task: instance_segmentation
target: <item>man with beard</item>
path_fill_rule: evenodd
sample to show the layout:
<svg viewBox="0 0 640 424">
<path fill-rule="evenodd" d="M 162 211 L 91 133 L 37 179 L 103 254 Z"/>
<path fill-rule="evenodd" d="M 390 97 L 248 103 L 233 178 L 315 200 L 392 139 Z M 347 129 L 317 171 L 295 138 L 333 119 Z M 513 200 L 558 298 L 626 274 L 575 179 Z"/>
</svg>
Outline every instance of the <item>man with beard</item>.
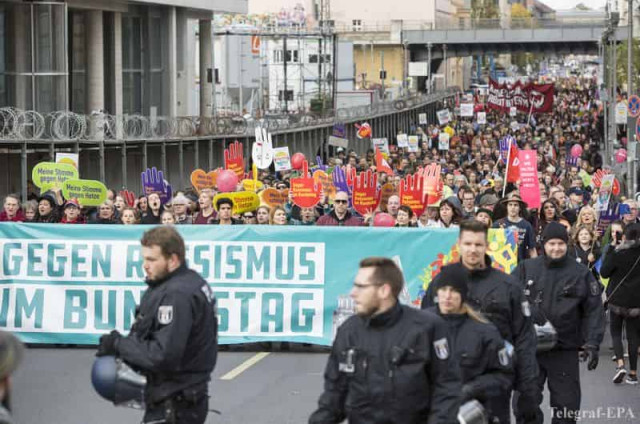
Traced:
<svg viewBox="0 0 640 424">
<path fill-rule="evenodd" d="M 172 226 L 160 226 L 145 232 L 141 241 L 142 247 L 143 267 L 147 276 L 146 282 L 149 287 L 143 296 L 136 319 L 128 336 L 124 337 L 116 330 L 101 337 L 97 356 L 115 355 L 147 377 L 144 397 L 146 409 L 142 423 L 193 424 L 204 424 L 208 411 L 208 383 L 217 359 L 217 333 L 216 300 L 210 287 L 204 279 L 185 265 L 185 247 L 183 239 Z"/>
<path fill-rule="evenodd" d="M 372 257 L 362 260 L 350 294 L 355 306 L 356 315 L 347 319 L 338 329 L 325 372 L 325 389 L 319 400 L 319 408 L 310 416 L 309 423 L 341 423 L 346 419 L 351 423 L 386 424 L 391 422 L 408 424 L 429 423 L 451 424 L 455 422 L 461 388 L 459 379 L 448 360 L 450 355 L 446 325 L 441 318 L 432 313 L 417 310 L 399 303 L 398 297 L 404 285 L 403 273 L 390 258 Z"/>
</svg>

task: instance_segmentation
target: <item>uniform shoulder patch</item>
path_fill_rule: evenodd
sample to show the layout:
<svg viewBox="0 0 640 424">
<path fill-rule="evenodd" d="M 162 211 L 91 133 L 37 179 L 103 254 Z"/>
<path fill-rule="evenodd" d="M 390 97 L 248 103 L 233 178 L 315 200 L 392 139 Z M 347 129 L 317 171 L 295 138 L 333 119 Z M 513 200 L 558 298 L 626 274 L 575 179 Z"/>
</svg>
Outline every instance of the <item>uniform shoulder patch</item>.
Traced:
<svg viewBox="0 0 640 424">
<path fill-rule="evenodd" d="M 449 355 L 449 351 L 448 342 L 446 338 L 441 338 L 441 339 L 434 341 L 433 346 L 434 344 L 434 349 L 437 357 L 442 360 L 448 359 Z"/>
<path fill-rule="evenodd" d="M 601 289 L 599 284 L 594 278 L 590 283 L 590 291 L 592 296 L 597 296 L 601 294 Z"/>
<path fill-rule="evenodd" d="M 531 315 L 530 306 L 528 301 L 526 300 L 524 301 L 523 301 L 521 305 L 522 307 L 522 312 L 525 317 L 530 317 Z"/>
<path fill-rule="evenodd" d="M 171 305 L 163 305 L 158 308 L 158 312 L 157 317 L 159 323 L 163 325 L 167 325 L 171 323 L 173 319 L 173 306 Z"/>
<path fill-rule="evenodd" d="M 506 346 L 498 351 L 498 357 L 499 363 L 503 366 L 507 367 L 510 361 L 510 356 L 508 352 Z"/>
</svg>

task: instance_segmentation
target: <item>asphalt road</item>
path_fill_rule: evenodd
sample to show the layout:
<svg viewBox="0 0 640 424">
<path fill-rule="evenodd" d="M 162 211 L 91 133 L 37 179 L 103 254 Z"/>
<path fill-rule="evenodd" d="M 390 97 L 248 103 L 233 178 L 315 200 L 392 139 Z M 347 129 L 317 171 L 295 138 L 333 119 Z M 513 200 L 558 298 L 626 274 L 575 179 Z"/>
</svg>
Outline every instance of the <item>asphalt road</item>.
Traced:
<svg viewBox="0 0 640 424">
<path fill-rule="evenodd" d="M 220 353 L 218 364 L 212 378 L 210 408 L 222 411 L 222 415 L 209 414 L 208 424 L 304 424 L 315 406 L 322 387 L 322 376 L 327 354 L 317 349 L 305 349 L 296 347 L 298 351 L 272 353 L 255 358 L 257 352 L 231 351 Z M 114 424 L 140 423 L 141 411 L 115 407 L 95 394 L 90 381 L 90 372 L 95 350 L 63 348 L 32 348 L 27 351 L 24 363 L 15 375 L 13 393 L 14 415 L 18 424 Z M 586 372 L 586 366 L 582 364 L 583 423 L 623 423 L 640 422 L 640 386 L 614 385 L 611 381 L 614 365 L 604 343 L 600 365 L 595 372 Z M 251 358 L 260 360 L 243 371 L 237 368 Z"/>
</svg>

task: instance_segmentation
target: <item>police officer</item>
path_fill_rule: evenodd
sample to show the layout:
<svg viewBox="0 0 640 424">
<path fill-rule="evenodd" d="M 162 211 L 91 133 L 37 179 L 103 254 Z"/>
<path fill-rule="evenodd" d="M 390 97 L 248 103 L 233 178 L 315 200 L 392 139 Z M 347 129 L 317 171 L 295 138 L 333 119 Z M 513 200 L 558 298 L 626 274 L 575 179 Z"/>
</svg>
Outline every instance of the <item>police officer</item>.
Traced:
<svg viewBox="0 0 640 424">
<path fill-rule="evenodd" d="M 146 231 L 141 241 L 144 269 L 147 275 L 146 283 L 150 286 L 142 298 L 138 314 L 128 336 L 124 337 L 116 331 L 101 337 L 97 355 L 115 355 L 147 376 L 144 423 L 166 423 L 197 424 L 204 423 L 208 410 L 208 383 L 217 359 L 217 319 L 215 309 L 215 299 L 209 285 L 197 273 L 187 268 L 185 261 L 185 247 L 183 239 L 173 227 L 163 226 Z"/>
<path fill-rule="evenodd" d="M 372 257 L 362 260 L 351 292 L 356 314 L 347 319 L 338 329 L 325 372 L 325 389 L 319 400 L 319 408 L 310 416 L 309 423 L 340 423 L 346 418 L 351 423 L 382 424 L 391 423 L 404 424 L 431 423 L 446 424 L 455 422 L 459 404 L 460 382 L 449 362 L 450 355 L 446 324 L 436 315 L 399 304 L 398 297 L 404 285 L 403 273 L 391 259 Z"/>
<path fill-rule="evenodd" d="M 565 227 L 557 222 L 550 222 L 543 232 L 544 255 L 538 258 L 526 260 L 516 268 L 513 273 L 524 286 L 524 292 L 531 305 L 533 318 L 536 325 L 552 325 L 557 335 L 557 342 L 545 351 L 539 351 L 537 355 L 539 369 L 536 398 L 523 400 L 539 405 L 542 403 L 544 384 L 548 381 L 552 419 L 552 423 L 575 423 L 580 407 L 579 350 L 584 350 L 583 356 L 587 361 L 589 370 L 594 370 L 598 364 L 598 350 L 604 334 L 604 312 L 601 300 L 601 287 L 585 265 L 578 263 L 567 254 L 568 233 Z M 544 417 L 538 406 L 536 423 L 543 423 Z M 583 343 L 583 328 L 586 335 L 586 344 Z"/>
<path fill-rule="evenodd" d="M 439 301 L 436 307 L 430 308 L 443 317 L 448 326 L 452 363 L 458 366 L 462 384 L 462 403 L 475 399 L 479 401 L 485 406 L 490 423 L 500 423 L 500 417 L 492 413 L 490 399 L 498 399 L 498 403 L 508 403 L 510 398 L 513 376 L 512 354 L 497 330 L 484 316 L 473 309 L 467 302 L 469 273 L 463 267 L 444 267 L 435 287 Z"/>
<path fill-rule="evenodd" d="M 535 335 L 530 317 L 529 307 L 523 297 L 522 290 L 513 277 L 491 267 L 491 260 L 486 253 L 488 244 L 487 239 L 488 228 L 482 222 L 471 220 L 461 222 L 458 243 L 460 262 L 445 266 L 442 271 L 450 267 L 469 272 L 468 303 L 475 309 L 479 311 L 496 326 L 502 338 L 515 348 L 515 376 L 513 388 L 534 397 L 537 368 L 535 355 L 536 345 Z M 501 422 L 508 423 L 510 419 L 509 396 L 490 399 L 491 411 Z M 422 301 L 422 309 L 434 306 L 438 301 L 437 293 L 434 289 L 440 282 L 440 273 L 430 285 Z M 536 410 L 531 404 L 525 404 L 517 408 L 530 422 L 535 416 Z"/>
</svg>

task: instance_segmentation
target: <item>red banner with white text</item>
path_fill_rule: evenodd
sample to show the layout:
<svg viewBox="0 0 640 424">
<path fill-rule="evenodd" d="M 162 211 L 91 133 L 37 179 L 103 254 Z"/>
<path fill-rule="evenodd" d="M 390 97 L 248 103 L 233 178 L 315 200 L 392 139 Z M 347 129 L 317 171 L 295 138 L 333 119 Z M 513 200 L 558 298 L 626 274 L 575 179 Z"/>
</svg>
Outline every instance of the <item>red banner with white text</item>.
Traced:
<svg viewBox="0 0 640 424">
<path fill-rule="evenodd" d="M 502 84 L 490 79 L 487 103 L 490 108 L 502 111 L 508 113 L 513 106 L 519 111 L 526 113 L 548 113 L 552 112 L 555 91 L 553 84 L 543 84 L 523 83 L 519 81 L 512 85 Z"/>
</svg>

